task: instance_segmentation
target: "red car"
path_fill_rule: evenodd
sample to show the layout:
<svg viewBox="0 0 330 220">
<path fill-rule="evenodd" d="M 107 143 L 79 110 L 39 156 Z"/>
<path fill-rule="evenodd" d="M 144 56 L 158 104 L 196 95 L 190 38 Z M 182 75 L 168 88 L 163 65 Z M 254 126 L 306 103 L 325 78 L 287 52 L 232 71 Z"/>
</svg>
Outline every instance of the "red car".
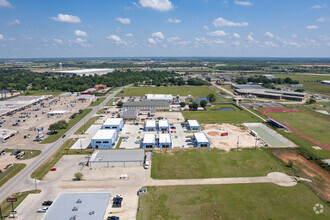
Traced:
<svg viewBox="0 0 330 220">
<path fill-rule="evenodd" d="M 51 171 L 56 171 L 56 168 L 52 168 L 52 169 L 49 170 Z"/>
<path fill-rule="evenodd" d="M 171 129 L 176 129 L 176 127 L 171 127 Z"/>
</svg>

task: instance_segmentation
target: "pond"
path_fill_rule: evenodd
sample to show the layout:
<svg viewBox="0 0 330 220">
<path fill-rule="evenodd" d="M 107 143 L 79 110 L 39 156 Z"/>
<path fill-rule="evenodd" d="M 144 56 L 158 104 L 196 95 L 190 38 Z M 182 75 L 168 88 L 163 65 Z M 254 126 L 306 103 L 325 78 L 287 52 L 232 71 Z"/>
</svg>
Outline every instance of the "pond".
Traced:
<svg viewBox="0 0 330 220">
<path fill-rule="evenodd" d="M 234 108 L 228 107 L 224 107 L 220 109 L 216 109 L 215 111 L 234 111 Z"/>
</svg>

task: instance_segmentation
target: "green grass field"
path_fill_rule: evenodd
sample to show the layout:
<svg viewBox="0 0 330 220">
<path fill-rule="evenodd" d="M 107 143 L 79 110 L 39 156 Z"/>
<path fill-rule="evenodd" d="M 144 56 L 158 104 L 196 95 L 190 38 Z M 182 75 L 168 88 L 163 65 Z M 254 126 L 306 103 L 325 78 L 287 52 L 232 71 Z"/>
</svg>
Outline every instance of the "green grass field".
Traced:
<svg viewBox="0 0 330 220">
<path fill-rule="evenodd" d="M 63 93 L 65 93 L 65 92 L 58 90 L 28 90 L 28 91 L 24 93 L 24 95 L 29 96 L 35 96 L 46 95 L 50 95 L 57 96 Z"/>
<path fill-rule="evenodd" d="M 0 175 L 0 187 L 5 184 L 5 183 L 17 174 L 26 167 L 26 164 L 21 163 L 17 163 L 15 164 L 10 168 L 5 171 L 1 174 Z"/>
<path fill-rule="evenodd" d="M 92 107 L 97 106 L 103 102 L 106 98 L 104 97 L 100 97 L 102 98 L 97 98 L 97 100 L 96 101 L 91 103 L 90 106 Z"/>
<path fill-rule="evenodd" d="M 179 151 L 168 153 L 155 153 L 153 159 L 151 169 L 151 177 L 157 179 L 182 179 L 228 177 L 241 177 L 264 176 L 271 172 L 279 171 L 283 172 L 287 170 L 283 165 L 268 153 L 261 149 L 231 150 L 233 151 L 228 152 L 212 149 L 200 149 L 196 150 Z"/>
<path fill-rule="evenodd" d="M 245 110 L 240 110 L 233 105 L 228 104 L 230 105 L 215 105 L 214 107 L 210 108 L 206 111 L 186 111 L 182 112 L 183 115 L 185 119 L 195 119 L 199 121 L 201 123 L 210 123 L 208 124 L 217 123 L 225 123 L 223 122 L 232 123 L 240 123 L 257 122 L 261 122 L 261 119 L 253 115 Z M 219 109 L 225 107 L 230 107 L 234 109 L 234 111 L 215 111 L 215 109 Z"/>
<path fill-rule="evenodd" d="M 292 127 L 302 133 L 320 142 L 325 144 L 330 145 L 330 122 L 312 115 L 305 113 L 299 112 L 301 113 L 269 113 L 269 115 L 289 126 L 290 126 L 290 118 L 291 118 L 290 114 L 293 114 L 292 121 Z"/>
<path fill-rule="evenodd" d="M 199 97 L 206 97 L 211 93 L 215 94 L 217 99 L 216 102 L 227 103 L 228 101 L 218 94 L 206 86 L 173 86 L 171 87 L 135 87 L 124 89 L 124 93 L 119 93 L 115 96 L 121 97 L 122 96 L 128 96 L 126 97 L 135 96 L 145 96 L 145 94 L 171 94 L 174 96 L 178 95 L 183 96 L 191 95 L 196 99 Z M 212 87 L 215 89 L 217 88 Z"/>
<path fill-rule="evenodd" d="M 97 116 L 91 118 L 84 124 L 86 125 L 82 125 L 74 134 L 84 134 L 91 126 L 92 125 L 97 121 L 99 117 Z"/>
<path fill-rule="evenodd" d="M 307 219 L 330 219 L 330 208 L 316 196 L 311 190 L 301 183 L 293 187 L 284 187 L 269 183 L 260 183 L 258 184 L 243 184 L 221 185 L 178 186 L 148 187 L 147 195 L 139 197 L 139 204 L 137 214 L 137 220 L 180 219 L 188 219 L 192 220 L 203 219 L 208 219 L 212 220 L 221 219 Z M 324 213 L 316 215 L 312 208 L 318 203 L 324 205 Z"/>
</svg>

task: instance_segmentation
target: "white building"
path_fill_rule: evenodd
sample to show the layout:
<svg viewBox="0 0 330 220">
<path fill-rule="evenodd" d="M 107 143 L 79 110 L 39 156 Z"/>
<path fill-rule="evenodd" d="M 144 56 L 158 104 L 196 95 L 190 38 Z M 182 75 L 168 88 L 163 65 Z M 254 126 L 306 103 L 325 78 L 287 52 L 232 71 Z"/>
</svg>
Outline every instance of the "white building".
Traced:
<svg viewBox="0 0 330 220">
<path fill-rule="evenodd" d="M 196 147 L 210 147 L 210 143 L 208 139 L 204 133 L 195 133 L 193 134 L 194 142 Z"/>
<path fill-rule="evenodd" d="M 145 134 L 142 141 L 141 148 L 155 148 L 156 146 L 156 135 L 154 134 Z"/>
<path fill-rule="evenodd" d="M 118 137 L 117 130 L 100 130 L 95 134 L 91 140 L 91 144 L 92 148 L 104 149 L 108 148 L 112 148 L 117 140 Z"/>
<path fill-rule="evenodd" d="M 173 101 L 173 97 L 172 94 L 146 94 L 146 98 L 147 100 L 156 101 L 164 101 L 171 102 Z"/>
<path fill-rule="evenodd" d="M 156 121 L 154 120 L 146 120 L 145 126 L 144 130 L 147 131 L 156 131 Z"/>
<path fill-rule="evenodd" d="M 104 123 L 101 128 L 102 130 L 109 129 L 107 130 L 112 129 L 118 130 L 117 131 L 117 132 L 121 131 L 124 125 L 124 121 L 123 118 L 108 118 Z"/>
<path fill-rule="evenodd" d="M 46 114 L 49 116 L 58 115 L 62 115 L 66 113 L 66 111 L 62 110 L 53 110 L 55 111 L 51 111 Z"/>
<path fill-rule="evenodd" d="M 172 148 L 172 142 L 171 135 L 169 133 L 161 134 L 163 133 L 159 134 L 159 138 L 158 147 L 161 148 Z"/>
<path fill-rule="evenodd" d="M 168 120 L 160 120 L 159 123 L 159 127 L 158 125 L 159 131 L 169 131 L 169 125 Z"/>
</svg>

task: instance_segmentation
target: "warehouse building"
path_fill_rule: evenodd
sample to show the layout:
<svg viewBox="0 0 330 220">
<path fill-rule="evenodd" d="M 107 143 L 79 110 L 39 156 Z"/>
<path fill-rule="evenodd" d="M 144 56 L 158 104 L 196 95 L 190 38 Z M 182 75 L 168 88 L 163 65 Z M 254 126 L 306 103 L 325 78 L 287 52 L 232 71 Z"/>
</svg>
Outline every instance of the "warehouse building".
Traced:
<svg viewBox="0 0 330 220">
<path fill-rule="evenodd" d="M 124 125 L 124 121 L 123 118 L 108 118 L 103 124 L 101 128 L 103 130 L 115 129 L 117 132 L 121 131 Z"/>
<path fill-rule="evenodd" d="M 173 100 L 173 96 L 170 94 L 146 94 L 145 96 L 147 100 L 156 101 L 161 101 L 172 102 Z"/>
<path fill-rule="evenodd" d="M 51 111 L 47 113 L 48 116 L 61 115 L 65 114 L 67 112 L 64 110 L 53 110 L 55 111 Z"/>
<path fill-rule="evenodd" d="M 146 131 L 156 131 L 156 121 L 154 120 L 146 120 L 145 126 L 144 129 Z"/>
<path fill-rule="evenodd" d="M 172 142 L 171 135 L 167 133 L 163 134 L 161 134 L 163 133 L 159 134 L 159 138 L 158 145 L 159 148 L 172 148 Z"/>
<path fill-rule="evenodd" d="M 159 123 L 158 130 L 161 131 L 169 131 L 169 125 L 168 120 L 160 120 Z"/>
<path fill-rule="evenodd" d="M 142 141 L 141 146 L 141 148 L 155 148 L 156 146 L 156 135 L 154 134 L 145 134 Z"/>
<path fill-rule="evenodd" d="M 120 117 L 124 119 L 125 120 L 137 120 L 139 119 L 138 114 L 139 116 L 139 110 L 137 109 L 125 109 L 127 110 L 123 110 L 120 114 Z"/>
<path fill-rule="evenodd" d="M 197 120 L 187 120 L 187 130 L 193 130 L 200 131 L 201 129 L 201 128 Z"/>
<path fill-rule="evenodd" d="M 117 142 L 118 135 L 116 130 L 99 130 L 93 137 L 91 140 L 91 144 L 92 148 L 96 149 L 100 148 L 104 149 L 108 149 L 112 148 L 115 144 L 116 140 Z"/>
<path fill-rule="evenodd" d="M 96 75 L 101 75 L 106 74 L 110 72 L 110 73 L 115 71 L 115 69 L 78 69 L 76 70 L 70 70 L 56 71 L 57 73 L 61 73 L 69 75 L 87 75 L 85 76 L 93 75 L 98 74 Z"/>
<path fill-rule="evenodd" d="M 158 101 L 142 100 L 144 101 L 134 102 L 126 102 L 123 104 L 123 108 L 124 110 L 131 109 L 136 109 L 140 111 L 148 111 L 148 112 L 153 109 L 156 111 L 169 111 L 170 107 L 170 105 L 168 102 L 164 101 Z"/>
<path fill-rule="evenodd" d="M 42 220 L 56 220 L 60 219 L 73 220 L 101 220 L 105 219 L 106 215 L 107 208 L 110 202 L 111 194 L 109 193 L 61 193 L 55 200 L 43 217 Z"/>
<path fill-rule="evenodd" d="M 194 133 L 193 136 L 195 146 L 199 148 L 202 147 L 210 147 L 210 143 L 208 139 L 204 133 Z"/>
<path fill-rule="evenodd" d="M 132 167 L 143 166 L 144 158 L 144 150 L 142 149 L 136 149 L 132 150 L 96 150 L 92 155 L 88 163 L 90 167 Z"/>
</svg>

